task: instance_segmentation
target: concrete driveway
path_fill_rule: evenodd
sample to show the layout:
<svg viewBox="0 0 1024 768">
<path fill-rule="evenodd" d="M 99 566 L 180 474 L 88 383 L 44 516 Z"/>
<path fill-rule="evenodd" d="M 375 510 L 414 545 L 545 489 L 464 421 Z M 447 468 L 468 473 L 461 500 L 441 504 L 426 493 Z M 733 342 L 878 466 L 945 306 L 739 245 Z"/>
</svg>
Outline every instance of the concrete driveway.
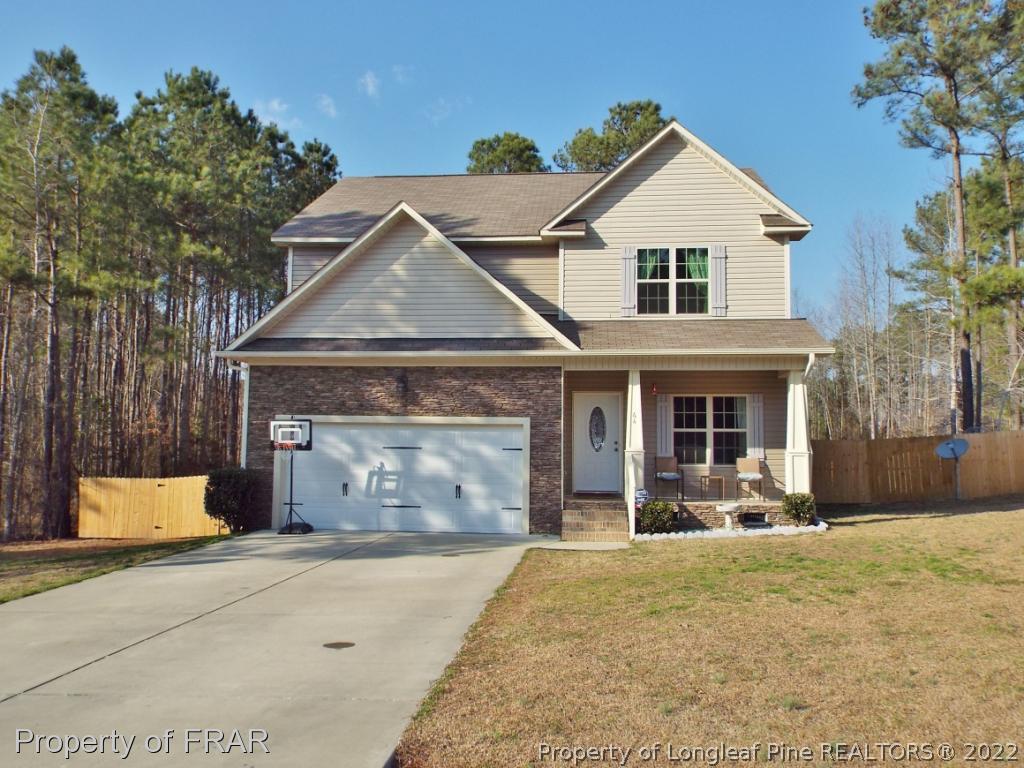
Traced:
<svg viewBox="0 0 1024 768">
<path fill-rule="evenodd" d="M 534 539 L 523 537 L 395 533 L 317 533 L 303 537 L 259 533 L 217 544 L 0 606 L 0 759 L 2 765 L 364 766 L 383 767 L 419 702 L 459 648 L 464 633 Z M 227 733 L 219 745 L 201 740 L 188 745 L 189 729 L 219 729 Z M 63 750 L 89 735 L 97 739 L 93 755 L 80 751 L 65 761 Z M 247 755 L 236 745 L 224 755 L 236 728 L 255 751 Z M 111 738 L 115 730 L 124 738 L 136 737 L 126 760 L 124 741 Z M 20 728 L 20 738 L 60 737 L 15 747 Z M 352 643 L 351 647 L 327 648 L 327 643 Z M 259 745 L 263 729 L 269 756 Z"/>
</svg>

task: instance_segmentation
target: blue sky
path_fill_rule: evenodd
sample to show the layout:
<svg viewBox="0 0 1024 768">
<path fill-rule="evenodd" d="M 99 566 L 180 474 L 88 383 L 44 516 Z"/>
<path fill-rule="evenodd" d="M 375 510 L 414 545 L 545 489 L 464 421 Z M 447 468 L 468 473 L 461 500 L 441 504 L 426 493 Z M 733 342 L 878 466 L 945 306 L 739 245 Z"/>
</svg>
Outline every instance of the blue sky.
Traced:
<svg viewBox="0 0 1024 768">
<path fill-rule="evenodd" d="M 292 6 L 283 2 L 66 2 L 8 4 L 0 56 L 0 87 L 8 88 L 29 65 L 32 49 L 69 45 L 77 51 L 95 89 L 116 97 L 124 114 L 138 91 L 154 92 L 167 69 L 185 70 L 195 65 L 215 71 L 239 103 L 286 127 L 297 140 L 316 136 L 333 146 L 347 175 L 462 172 L 473 139 L 509 129 L 536 139 L 546 159 L 580 127 L 599 124 L 611 103 L 649 97 L 735 163 L 756 167 L 780 196 L 816 224 L 814 232 L 793 247 L 794 283 L 802 306 L 828 306 L 844 253 L 847 228 L 856 213 L 882 217 L 898 228 L 911 219 L 915 199 L 941 185 L 946 165 L 923 151 L 901 148 L 896 127 L 883 121 L 880 104 L 857 110 L 848 96 L 865 63 L 880 52 L 863 27 L 860 1 L 629 2 L 401 3 L 308 1 Z"/>
</svg>

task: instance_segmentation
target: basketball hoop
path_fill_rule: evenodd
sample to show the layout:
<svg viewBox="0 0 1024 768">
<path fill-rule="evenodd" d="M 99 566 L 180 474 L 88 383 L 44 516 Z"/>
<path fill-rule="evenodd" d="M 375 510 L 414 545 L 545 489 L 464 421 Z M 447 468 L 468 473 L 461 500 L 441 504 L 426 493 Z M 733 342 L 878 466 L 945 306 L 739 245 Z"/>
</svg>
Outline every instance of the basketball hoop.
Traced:
<svg viewBox="0 0 1024 768">
<path fill-rule="evenodd" d="M 308 419 L 291 419 L 287 420 L 274 420 L 270 422 L 270 435 L 273 449 L 288 454 L 288 500 L 282 504 L 288 510 L 285 523 L 279 530 L 279 534 L 302 534 L 311 532 L 314 528 L 304 520 L 295 508 L 303 503 L 294 501 L 294 463 L 297 452 L 312 450 L 312 421 Z"/>
</svg>

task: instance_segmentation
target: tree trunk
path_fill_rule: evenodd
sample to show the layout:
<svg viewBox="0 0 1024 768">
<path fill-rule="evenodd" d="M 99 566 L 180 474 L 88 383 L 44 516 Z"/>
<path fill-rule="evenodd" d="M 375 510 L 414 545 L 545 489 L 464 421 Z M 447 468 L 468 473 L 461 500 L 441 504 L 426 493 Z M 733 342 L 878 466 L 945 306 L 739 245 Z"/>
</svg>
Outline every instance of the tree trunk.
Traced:
<svg viewBox="0 0 1024 768">
<path fill-rule="evenodd" d="M 970 312 L 963 295 L 967 264 L 966 221 L 961 159 L 962 149 L 958 131 L 949 130 L 952 164 L 954 212 L 956 235 L 956 251 L 954 255 L 958 269 L 955 271 L 960 309 L 958 321 L 959 333 L 961 388 L 962 427 L 964 431 L 972 431 L 975 426 L 974 394 L 971 359 Z"/>
<path fill-rule="evenodd" d="M 1007 308 L 1006 330 L 1007 352 L 1007 377 L 1008 407 L 1010 411 L 1010 429 L 1020 430 L 1024 424 L 1024 410 L 1022 410 L 1020 397 L 1013 394 L 1018 366 L 1021 353 L 1018 337 L 1018 330 L 1020 323 L 1020 303 L 1015 299 L 1011 299 Z M 1007 234 L 1007 246 L 1009 266 L 1014 269 L 1018 268 L 1019 264 L 1016 222 L 1013 220 L 1014 204 L 1013 186 L 1008 158 L 1004 158 L 1003 167 L 1004 196 L 1007 209 L 1010 213 L 1011 221 Z"/>
<path fill-rule="evenodd" d="M 61 394 L 60 367 L 60 342 L 59 301 L 57 288 L 58 254 L 54 231 L 55 225 L 51 222 L 50 231 L 48 284 L 45 304 L 47 316 L 45 381 L 43 411 L 43 461 L 41 479 L 44 484 L 43 501 L 43 513 L 45 536 L 50 538 L 59 536 L 60 525 L 58 518 L 56 486 L 54 474 L 54 467 L 57 419 Z"/>
<path fill-rule="evenodd" d="M 4 463 L 7 458 L 6 441 L 7 415 L 10 345 L 13 324 L 12 318 L 14 291 L 12 283 L 7 283 L 3 303 L 3 322 L 2 339 L 0 339 L 0 488 L 5 489 L 6 483 L 3 474 Z M 13 536 L 13 510 L 5 506 L 3 520 L 3 540 L 8 542 Z M 1 497 L 4 490 L 0 490 Z"/>
</svg>

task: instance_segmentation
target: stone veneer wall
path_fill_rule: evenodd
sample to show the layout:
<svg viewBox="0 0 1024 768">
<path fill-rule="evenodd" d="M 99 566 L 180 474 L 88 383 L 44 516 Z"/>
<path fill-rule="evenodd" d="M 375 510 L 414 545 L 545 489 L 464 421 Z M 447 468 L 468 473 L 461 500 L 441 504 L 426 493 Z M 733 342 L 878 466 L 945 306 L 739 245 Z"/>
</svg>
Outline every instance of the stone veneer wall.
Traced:
<svg viewBox="0 0 1024 768">
<path fill-rule="evenodd" d="M 493 416 L 530 418 L 530 498 L 529 523 L 531 532 L 561 533 L 561 370 L 557 367 L 404 367 L 254 366 L 250 368 L 247 466 L 261 473 L 260 519 L 263 526 L 270 527 L 272 519 L 273 452 L 269 438 L 269 422 L 278 414 L 386 416 Z M 401 395 L 396 381 L 403 372 L 408 382 L 406 393 Z"/>
<path fill-rule="evenodd" d="M 716 511 L 716 507 L 724 503 L 732 503 L 728 500 L 724 501 L 676 503 L 680 528 L 688 529 L 699 528 L 722 528 L 725 524 L 725 513 Z M 745 512 L 762 512 L 766 514 L 766 521 L 773 525 L 785 525 L 793 523 L 783 515 L 779 504 L 773 504 L 743 503 L 733 515 L 734 522 L 739 526 L 739 517 Z"/>
</svg>

